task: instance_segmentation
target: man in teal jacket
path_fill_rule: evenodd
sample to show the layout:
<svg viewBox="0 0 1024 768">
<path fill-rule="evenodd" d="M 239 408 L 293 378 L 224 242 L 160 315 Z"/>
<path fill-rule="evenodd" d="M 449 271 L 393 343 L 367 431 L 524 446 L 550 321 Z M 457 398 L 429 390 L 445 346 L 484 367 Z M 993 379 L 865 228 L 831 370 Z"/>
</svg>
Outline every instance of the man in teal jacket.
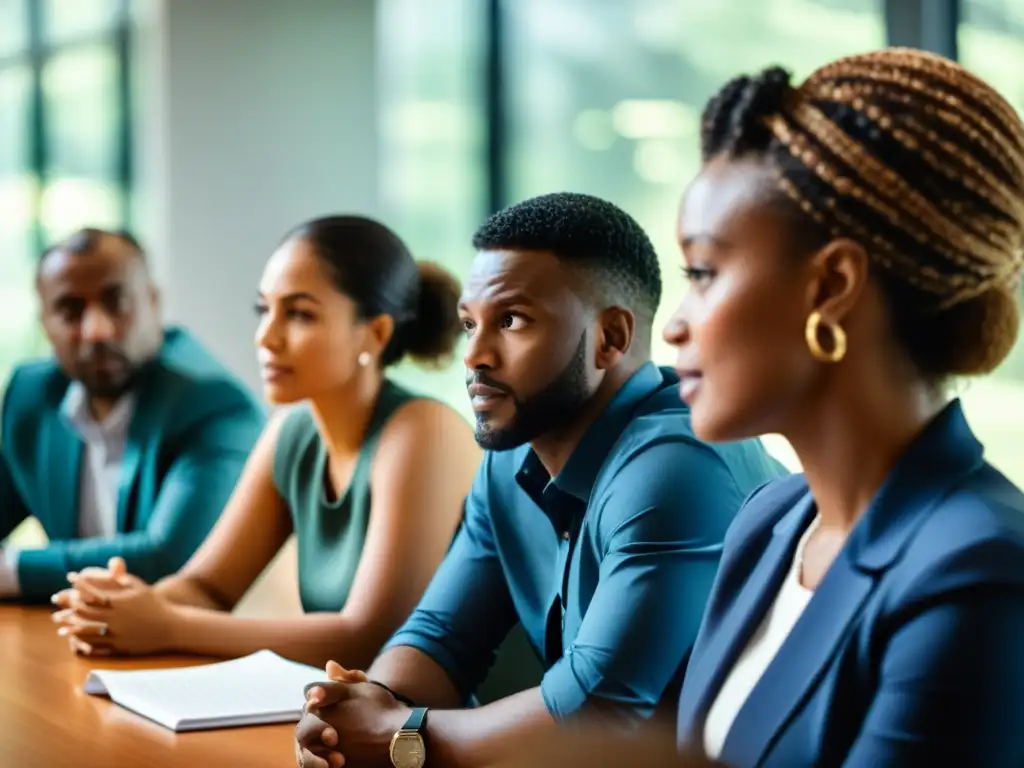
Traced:
<svg viewBox="0 0 1024 768">
<path fill-rule="evenodd" d="M 0 548 L 0 597 L 40 602 L 67 585 L 67 573 L 91 566 L 105 566 L 111 556 L 123 557 L 130 571 L 151 582 L 179 569 L 208 534 L 229 497 L 263 425 L 265 416 L 259 402 L 185 331 L 161 326 L 158 294 L 150 278 L 141 247 L 129 234 L 87 229 L 48 250 L 40 259 L 37 281 L 44 327 L 56 359 L 20 365 L 7 384 L 0 423 L 0 542 L 29 515 L 39 520 L 50 542 L 43 549 Z"/>
</svg>

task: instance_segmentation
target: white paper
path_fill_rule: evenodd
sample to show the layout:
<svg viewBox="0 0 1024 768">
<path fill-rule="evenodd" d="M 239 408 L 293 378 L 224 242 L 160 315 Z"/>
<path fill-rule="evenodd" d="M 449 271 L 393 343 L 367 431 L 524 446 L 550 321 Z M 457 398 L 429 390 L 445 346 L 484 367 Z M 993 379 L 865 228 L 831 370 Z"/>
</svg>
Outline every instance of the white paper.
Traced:
<svg viewBox="0 0 1024 768">
<path fill-rule="evenodd" d="M 84 684 L 85 693 L 96 695 L 107 695 L 117 704 L 177 732 L 298 721 L 301 717 L 305 685 L 326 680 L 324 671 L 284 659 L 271 651 L 265 650 L 235 660 L 186 668 L 130 671 L 96 670 L 90 672 Z"/>
</svg>

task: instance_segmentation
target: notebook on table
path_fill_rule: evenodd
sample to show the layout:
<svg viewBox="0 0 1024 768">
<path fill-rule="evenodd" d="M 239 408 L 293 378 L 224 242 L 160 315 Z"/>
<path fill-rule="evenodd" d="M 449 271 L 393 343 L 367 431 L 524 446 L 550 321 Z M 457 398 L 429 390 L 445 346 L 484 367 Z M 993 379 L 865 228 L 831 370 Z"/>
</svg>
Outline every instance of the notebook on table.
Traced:
<svg viewBox="0 0 1024 768">
<path fill-rule="evenodd" d="M 105 695 L 119 705 L 176 732 L 204 730 L 278 723 L 296 722 L 301 718 L 305 685 L 325 680 L 325 671 L 284 659 L 271 651 L 265 650 L 234 660 L 185 668 L 148 670 L 93 670 L 84 683 L 84 692 L 94 695 Z"/>
</svg>

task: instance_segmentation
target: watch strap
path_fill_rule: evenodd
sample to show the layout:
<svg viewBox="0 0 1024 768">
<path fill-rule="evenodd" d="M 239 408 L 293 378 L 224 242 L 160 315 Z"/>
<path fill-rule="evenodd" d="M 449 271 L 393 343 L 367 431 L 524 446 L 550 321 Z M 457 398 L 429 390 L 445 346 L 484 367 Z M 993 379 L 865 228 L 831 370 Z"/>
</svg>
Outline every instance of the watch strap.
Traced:
<svg viewBox="0 0 1024 768">
<path fill-rule="evenodd" d="M 424 707 L 418 707 L 413 709 L 412 713 L 403 727 L 402 731 L 414 731 L 419 732 L 424 724 L 428 708 Z"/>
</svg>

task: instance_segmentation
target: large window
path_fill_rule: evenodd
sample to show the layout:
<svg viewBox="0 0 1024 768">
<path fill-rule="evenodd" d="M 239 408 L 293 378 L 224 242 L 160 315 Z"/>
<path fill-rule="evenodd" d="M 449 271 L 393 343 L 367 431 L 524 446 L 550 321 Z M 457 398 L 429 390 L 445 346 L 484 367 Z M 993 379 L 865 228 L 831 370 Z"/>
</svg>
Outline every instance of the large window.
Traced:
<svg viewBox="0 0 1024 768">
<path fill-rule="evenodd" d="M 699 115 L 707 99 L 730 78 L 775 64 L 786 66 L 798 80 L 829 59 L 885 45 L 884 11 L 880 0 L 823 1 L 819 0 L 648 0 L 626 3 L 585 0 L 504 0 L 507 23 L 508 151 L 509 199 L 515 200 L 554 190 L 584 191 L 613 201 L 635 216 L 651 237 L 661 259 L 665 295 L 654 326 L 660 330 L 685 291 L 673 232 L 681 190 L 699 169 Z M 790 466 L 797 465 L 787 443 L 771 436 L 768 447 Z M 656 362 L 671 362 L 675 355 L 656 332 L 653 355 Z"/>
<path fill-rule="evenodd" d="M 35 257 L 43 246 L 81 226 L 117 227 L 126 225 L 130 157 L 127 109 L 127 0 L 0 0 L 0 245 L 0 382 L 5 381 L 12 364 L 43 349 L 32 283 Z"/>
<path fill-rule="evenodd" d="M 652 236 L 663 260 L 666 298 L 657 322 L 662 324 L 684 288 L 677 265 L 672 224 L 680 192 L 697 167 L 697 126 L 701 105 L 716 88 L 740 70 L 756 70 L 776 62 L 790 66 L 798 77 L 836 55 L 879 47 L 886 41 L 879 0 L 814 1 L 810 0 L 642 0 L 443 0 L 427 9 L 417 0 L 382 0 L 381 31 L 385 210 L 419 255 L 439 257 L 459 273 L 470 263 L 469 234 L 492 207 L 554 190 L 584 191 L 608 198 L 635 215 Z M 468 406 L 459 374 L 444 378 L 444 398 L 464 411 Z M 493 82 L 487 44 L 497 43 L 501 78 Z M 658 339 L 656 360 L 670 360 L 670 352 Z"/>
<path fill-rule="evenodd" d="M 588 192 L 610 199 L 635 215 L 651 236 L 662 259 L 665 297 L 656 322 L 660 328 L 684 292 L 672 226 L 682 190 L 698 169 L 698 115 L 707 98 L 730 77 L 778 63 L 790 69 L 797 81 L 831 58 L 893 44 L 950 46 L 953 29 L 937 35 L 936 19 L 956 19 L 957 6 L 925 0 L 445 0 L 428 13 L 417 0 L 383 0 L 384 130 L 386 209 L 420 255 L 438 255 L 457 271 L 469 264 L 469 234 L 487 210 L 537 194 L 561 190 Z M 959 59 L 998 88 L 1017 108 L 1024 111 L 1024 0 L 960 0 Z M 1021 484 L 1024 477 L 1024 341 L 996 375 L 960 386 L 967 411 L 993 462 Z M 445 399 L 464 410 L 468 406 L 456 374 L 444 379 Z M 793 467 L 796 459 L 783 441 L 769 438 L 771 449 Z M 659 362 L 672 360 L 672 351 L 658 339 L 653 353 Z"/>
<path fill-rule="evenodd" d="M 649 233 L 662 259 L 665 296 L 655 327 L 661 328 L 683 291 L 673 225 L 681 191 L 699 168 L 698 129 L 700 112 L 708 97 L 731 77 L 780 63 L 799 78 L 838 55 L 880 48 L 886 41 L 880 0 L 829 2 L 818 0 L 652 0 L 625 3 L 585 0 L 507 0 L 508 47 L 507 51 L 510 200 L 558 190 L 584 191 L 609 199 L 635 216 Z M 658 337 L 655 347 L 655 360 L 672 360 L 673 354 Z"/>
<path fill-rule="evenodd" d="M 990 83 L 1024 116 L 1024 0 L 962 0 L 958 45 L 961 62 Z M 988 458 L 1019 484 L 1024 485 L 1024 339 L 1020 339 L 1010 357 L 993 376 L 971 382 L 963 388 L 962 397 L 972 425 L 985 445 Z"/>
<path fill-rule="evenodd" d="M 483 81 L 479 78 L 486 52 L 484 0 L 379 0 L 378 39 L 381 52 L 380 75 L 381 192 L 387 221 L 404 239 L 417 259 L 440 262 L 461 278 L 472 260 L 471 233 L 488 212 L 486 194 L 486 137 Z M 413 365 L 402 366 L 397 377 L 415 381 L 415 386 L 469 413 L 461 365 L 455 364 L 442 371 L 425 375 Z"/>
</svg>

